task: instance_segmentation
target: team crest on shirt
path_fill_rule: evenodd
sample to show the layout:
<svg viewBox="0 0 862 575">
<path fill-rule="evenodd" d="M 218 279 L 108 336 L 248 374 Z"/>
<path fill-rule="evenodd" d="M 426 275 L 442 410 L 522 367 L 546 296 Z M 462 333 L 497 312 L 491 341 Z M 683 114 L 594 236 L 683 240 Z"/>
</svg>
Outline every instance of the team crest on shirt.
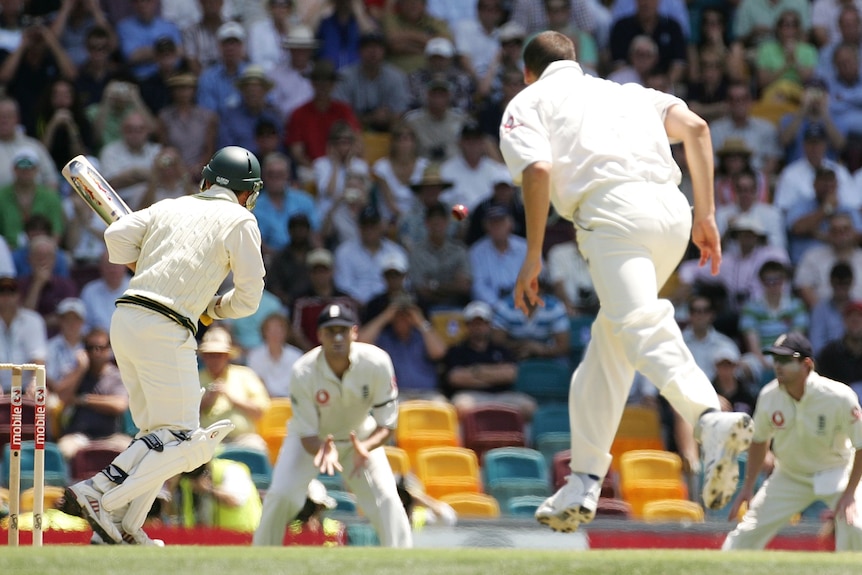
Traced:
<svg viewBox="0 0 862 575">
<path fill-rule="evenodd" d="M 516 122 L 512 114 L 509 115 L 506 121 L 502 126 L 504 131 L 510 132 L 517 127 L 521 126 L 524 124 Z"/>
<path fill-rule="evenodd" d="M 319 390 L 316 395 L 316 400 L 319 404 L 323 405 L 327 404 L 330 398 L 329 393 L 325 390 Z"/>
<path fill-rule="evenodd" d="M 785 421 L 785 417 L 781 411 L 774 411 L 771 417 L 772 423 L 777 427 L 783 427 Z"/>
</svg>

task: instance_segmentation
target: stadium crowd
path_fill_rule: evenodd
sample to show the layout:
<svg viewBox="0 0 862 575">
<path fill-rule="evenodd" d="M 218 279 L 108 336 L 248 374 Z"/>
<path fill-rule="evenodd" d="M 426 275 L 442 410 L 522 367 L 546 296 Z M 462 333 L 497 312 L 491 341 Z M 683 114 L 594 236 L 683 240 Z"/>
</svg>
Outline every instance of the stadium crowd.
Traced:
<svg viewBox="0 0 862 575">
<path fill-rule="evenodd" d="M 242 145 L 260 157 L 265 185 L 256 209 L 267 270 L 265 294 L 256 315 L 224 324 L 200 345 L 204 419 L 246 419 L 235 441 L 266 448 L 252 430 L 271 399 L 290 396 L 290 365 L 317 343 L 316 316 L 330 302 L 352 307 L 361 319 L 360 340 L 376 344 L 391 354 L 402 398 L 452 401 L 460 412 L 487 401 L 510 403 L 529 422 L 537 401 L 513 389 L 520 361 L 535 359 L 576 364 L 580 333 L 573 329 L 598 306 L 566 214 L 550 214 L 546 246 L 545 307 L 528 320 L 513 307 L 511 293 L 525 250 L 523 204 L 499 153 L 498 134 L 506 104 L 524 87 L 519 50 L 532 33 L 552 28 L 573 38 L 581 66 L 590 74 L 674 93 L 709 121 L 716 158 L 716 207 L 725 253 L 721 273 L 713 278 L 691 258 L 684 261 L 664 293 L 675 302 L 687 342 L 729 408 L 752 412 L 758 390 L 773 377 L 771 358 L 760 349 L 786 331 L 809 334 L 820 373 L 862 390 L 862 2 L 839 0 L 603 0 L 1 0 L 0 16 L 0 362 L 45 362 L 56 416 L 53 433 L 68 458 L 85 443 L 84 435 L 127 441 L 121 419 L 128 402 L 110 364 L 107 331 L 115 300 L 129 283 L 125 268 L 106 262 L 102 223 L 63 181 L 58 172 L 73 155 L 87 154 L 133 210 L 196 191 L 202 167 L 221 145 Z M 630 401 L 654 407 L 659 403 L 647 386 L 635 385 Z M 465 204 L 471 215 L 460 223 L 449 215 L 453 204 Z M 688 195 L 684 155 L 674 150 Z M 9 373 L 0 375 L 0 394 L 9 392 Z M 693 447 L 678 439 L 676 449 L 684 454 Z"/>
</svg>

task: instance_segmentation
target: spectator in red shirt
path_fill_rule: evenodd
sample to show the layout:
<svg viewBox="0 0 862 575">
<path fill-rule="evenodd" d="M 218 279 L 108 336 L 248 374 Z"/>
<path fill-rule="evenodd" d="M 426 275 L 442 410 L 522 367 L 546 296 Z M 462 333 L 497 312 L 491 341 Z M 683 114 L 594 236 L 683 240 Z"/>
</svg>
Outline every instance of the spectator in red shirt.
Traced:
<svg viewBox="0 0 862 575">
<path fill-rule="evenodd" d="M 358 132 L 362 128 L 349 104 L 332 99 L 332 94 L 337 77 L 334 66 L 328 60 L 319 60 L 314 66 L 309 76 L 314 92 L 312 99 L 295 110 L 290 117 L 285 128 L 285 145 L 300 168 L 311 169 L 311 165 L 314 160 L 326 154 L 327 148 L 327 139 L 331 126 L 338 121 L 344 121 Z"/>
</svg>

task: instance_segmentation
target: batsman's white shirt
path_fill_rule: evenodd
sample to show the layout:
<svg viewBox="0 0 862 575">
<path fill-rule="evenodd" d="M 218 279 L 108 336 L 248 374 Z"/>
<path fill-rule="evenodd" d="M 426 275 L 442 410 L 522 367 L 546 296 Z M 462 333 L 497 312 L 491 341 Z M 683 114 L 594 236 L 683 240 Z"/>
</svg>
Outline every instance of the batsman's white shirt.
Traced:
<svg viewBox="0 0 862 575">
<path fill-rule="evenodd" d="M 110 225 L 105 233 L 110 262 L 120 264 L 137 263 L 135 274 L 126 293 L 143 296 L 163 304 L 194 321 L 206 310 L 213 319 L 246 317 L 257 309 L 263 292 L 265 271 L 260 250 L 261 238 L 256 219 L 251 212 L 239 204 L 233 191 L 214 184 L 209 190 L 195 195 L 160 201 L 147 208 L 125 216 Z M 233 288 L 222 296 L 218 315 L 213 315 L 211 302 L 229 271 L 233 271 Z"/>
<path fill-rule="evenodd" d="M 634 84 L 621 85 L 603 79 L 585 75 L 577 62 L 559 61 L 549 65 L 538 81 L 525 88 L 507 106 L 500 129 L 501 151 L 515 183 L 520 184 L 522 171 L 534 162 L 551 162 L 551 200 L 558 213 L 570 220 L 584 194 L 624 183 L 651 182 L 663 184 L 680 182 L 681 172 L 673 160 L 663 122 L 667 109 L 674 105 L 686 105 L 679 98 Z"/>
<path fill-rule="evenodd" d="M 341 379 L 335 376 L 325 359 L 320 346 L 307 353 L 294 364 L 291 385 L 291 396 L 293 415 L 289 423 L 289 434 L 299 437 L 317 436 L 324 439 L 331 434 L 336 441 L 349 441 L 349 433 L 355 430 L 359 439 L 365 439 L 379 426 L 393 428 L 397 425 L 397 387 L 391 359 L 385 351 L 373 345 L 353 341 L 350 353 L 350 366 Z"/>
<path fill-rule="evenodd" d="M 755 432 L 754 442 L 767 442 L 772 440 L 772 448 L 779 467 L 787 473 L 809 477 L 818 472 L 848 465 L 853 459 L 854 450 L 862 448 L 862 414 L 856 394 L 850 387 L 812 372 L 807 379 L 804 393 L 800 401 L 794 400 L 774 379 L 760 391 L 754 415 Z"/>
</svg>

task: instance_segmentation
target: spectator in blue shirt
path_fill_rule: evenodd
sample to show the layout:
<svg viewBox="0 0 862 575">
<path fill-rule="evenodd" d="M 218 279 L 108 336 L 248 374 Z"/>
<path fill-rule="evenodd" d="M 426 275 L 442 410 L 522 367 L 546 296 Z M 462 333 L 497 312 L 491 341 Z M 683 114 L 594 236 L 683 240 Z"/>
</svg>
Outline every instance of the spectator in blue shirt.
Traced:
<svg viewBox="0 0 862 575">
<path fill-rule="evenodd" d="M 473 298 L 487 303 L 493 306 L 502 297 L 508 296 L 512 290 L 520 268 L 520 263 L 526 254 L 526 240 L 513 234 L 513 220 L 507 209 L 501 206 L 493 206 L 486 211 L 484 221 L 486 236 L 474 243 L 471 247 L 469 253 L 473 277 Z"/>
<path fill-rule="evenodd" d="M 291 239 L 288 223 L 295 214 L 303 214 L 307 217 L 313 231 L 318 231 L 320 223 L 313 198 L 307 193 L 290 185 L 290 160 L 284 153 L 275 152 L 263 157 L 262 175 L 264 182 L 264 187 L 258 200 L 254 214 L 257 219 L 261 234 L 263 252 L 265 256 L 279 252 L 289 244 Z"/>
<path fill-rule="evenodd" d="M 177 45 L 181 45 L 182 40 L 180 32 L 176 25 L 158 16 L 158 3 L 154 0 L 136 0 L 132 2 L 133 15 L 123 19 L 117 24 L 117 32 L 123 57 L 129 65 L 136 79 L 140 81 L 157 72 L 155 46 L 158 40 L 165 37 L 170 38 Z"/>
<path fill-rule="evenodd" d="M 219 119 L 218 147 L 233 145 L 242 146 L 249 149 L 256 147 L 255 134 L 256 125 L 261 121 L 278 122 L 278 110 L 267 101 L 267 95 L 273 86 L 273 82 L 259 66 L 248 66 L 235 82 L 240 94 L 240 100 L 234 104 L 229 104 L 218 111 Z"/>
<path fill-rule="evenodd" d="M 375 30 L 376 25 L 367 12 L 363 2 L 356 2 L 352 0 L 334 0 L 332 14 L 320 22 L 317 32 L 317 37 L 319 41 L 319 58 L 329 60 L 338 69 L 356 62 L 359 57 L 359 40 L 361 35 Z"/>
<path fill-rule="evenodd" d="M 219 43 L 220 57 L 218 62 L 205 68 L 201 74 L 198 83 L 198 104 L 202 107 L 219 113 L 226 107 L 238 104 L 240 100 L 240 94 L 235 82 L 240 76 L 248 64 L 245 58 L 245 42 L 246 36 L 244 28 L 237 22 L 227 22 L 220 26 L 216 35 Z"/>
</svg>

